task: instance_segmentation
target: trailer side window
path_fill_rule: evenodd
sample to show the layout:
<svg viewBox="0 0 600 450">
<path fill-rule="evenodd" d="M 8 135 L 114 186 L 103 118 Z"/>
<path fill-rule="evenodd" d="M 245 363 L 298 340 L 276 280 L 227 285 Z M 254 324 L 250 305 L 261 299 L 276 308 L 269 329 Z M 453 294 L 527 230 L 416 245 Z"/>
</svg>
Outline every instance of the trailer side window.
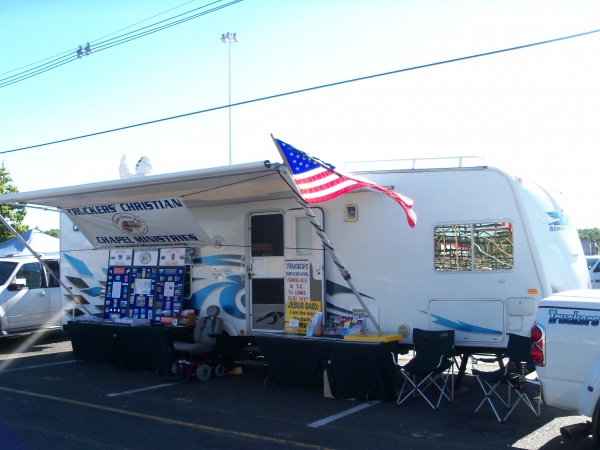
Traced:
<svg viewBox="0 0 600 450">
<path fill-rule="evenodd" d="M 457 224 L 436 226 L 434 232 L 435 250 L 434 263 L 436 271 L 475 271 L 508 270 L 513 268 L 514 262 L 512 224 L 505 222 L 489 222 L 485 223 Z"/>
</svg>

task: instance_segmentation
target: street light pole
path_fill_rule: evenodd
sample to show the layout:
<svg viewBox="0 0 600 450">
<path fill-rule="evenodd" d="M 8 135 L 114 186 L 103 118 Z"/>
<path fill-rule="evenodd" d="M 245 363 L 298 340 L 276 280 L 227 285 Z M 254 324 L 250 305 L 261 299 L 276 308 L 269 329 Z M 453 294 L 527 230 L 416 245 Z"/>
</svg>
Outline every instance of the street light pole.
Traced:
<svg viewBox="0 0 600 450">
<path fill-rule="evenodd" d="M 232 146 L 231 123 L 231 44 L 239 42 L 236 33 L 231 33 L 227 32 L 221 36 L 221 42 L 227 44 L 228 44 L 228 100 L 229 108 L 228 106 L 229 122 L 229 165 L 233 164 L 232 163 Z"/>
</svg>

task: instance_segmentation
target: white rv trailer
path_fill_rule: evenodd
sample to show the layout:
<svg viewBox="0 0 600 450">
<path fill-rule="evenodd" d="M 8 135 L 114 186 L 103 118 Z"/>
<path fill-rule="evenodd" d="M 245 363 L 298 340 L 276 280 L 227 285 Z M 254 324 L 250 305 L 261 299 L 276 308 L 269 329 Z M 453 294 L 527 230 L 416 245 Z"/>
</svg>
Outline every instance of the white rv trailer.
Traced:
<svg viewBox="0 0 600 450">
<path fill-rule="evenodd" d="M 313 208 L 373 319 L 364 318 L 365 312 L 330 259 L 287 183 L 291 183 L 283 165 L 261 162 L 112 181 L 0 196 L 0 203 L 19 202 L 60 208 L 64 211 L 85 211 L 86 207 L 112 204 L 141 209 L 155 199 L 180 198 L 211 242 L 207 245 L 195 247 L 183 309 L 194 309 L 202 316 L 209 305 L 219 305 L 228 335 L 244 337 L 259 333 L 280 333 L 291 330 L 285 307 L 301 299 L 323 304 L 322 333 L 345 334 L 344 322 L 362 324 L 362 331 L 374 331 L 375 320 L 384 333 L 404 335 L 402 343 L 411 344 L 412 329 L 454 329 L 457 346 L 481 350 L 506 347 L 507 333 L 528 334 L 541 299 L 558 291 L 590 287 L 589 276 L 578 234 L 555 197 L 538 185 L 491 166 L 469 165 L 464 157 L 450 160 L 407 160 L 368 164 L 363 172 L 353 165 L 347 169 L 412 198 L 419 223 L 410 229 L 403 210 L 387 196 L 371 190 L 355 190 Z M 103 317 L 106 298 L 106 275 L 110 250 L 96 250 L 63 212 L 61 222 L 61 275 L 63 283 L 64 321 L 87 316 Z M 115 241 L 114 247 L 145 245 L 149 243 Z"/>
</svg>

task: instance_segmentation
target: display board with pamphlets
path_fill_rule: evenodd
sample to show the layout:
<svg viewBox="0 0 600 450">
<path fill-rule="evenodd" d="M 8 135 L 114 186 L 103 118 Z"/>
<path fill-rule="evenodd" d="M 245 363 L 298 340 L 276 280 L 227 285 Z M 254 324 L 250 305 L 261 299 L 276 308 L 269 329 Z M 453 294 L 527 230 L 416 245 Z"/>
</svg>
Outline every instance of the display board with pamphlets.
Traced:
<svg viewBox="0 0 600 450">
<path fill-rule="evenodd" d="M 137 324 L 143 323 L 152 324 L 177 324 L 176 319 L 182 313 L 184 296 L 191 277 L 191 266 L 193 259 L 193 250 L 189 248 L 145 249 L 115 249 L 110 251 L 105 304 L 104 318 L 120 323 Z"/>
</svg>

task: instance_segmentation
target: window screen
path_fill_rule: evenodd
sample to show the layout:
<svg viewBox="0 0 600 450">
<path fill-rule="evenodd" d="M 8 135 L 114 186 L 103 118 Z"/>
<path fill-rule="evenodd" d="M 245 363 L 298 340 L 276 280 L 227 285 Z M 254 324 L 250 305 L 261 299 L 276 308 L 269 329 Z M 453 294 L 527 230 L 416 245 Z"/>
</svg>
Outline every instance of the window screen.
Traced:
<svg viewBox="0 0 600 450">
<path fill-rule="evenodd" d="M 512 225 L 506 222 L 488 222 L 484 223 L 457 224 L 436 226 L 434 233 L 435 249 L 434 262 L 436 271 L 484 271 L 512 269 L 514 264 Z"/>
</svg>

